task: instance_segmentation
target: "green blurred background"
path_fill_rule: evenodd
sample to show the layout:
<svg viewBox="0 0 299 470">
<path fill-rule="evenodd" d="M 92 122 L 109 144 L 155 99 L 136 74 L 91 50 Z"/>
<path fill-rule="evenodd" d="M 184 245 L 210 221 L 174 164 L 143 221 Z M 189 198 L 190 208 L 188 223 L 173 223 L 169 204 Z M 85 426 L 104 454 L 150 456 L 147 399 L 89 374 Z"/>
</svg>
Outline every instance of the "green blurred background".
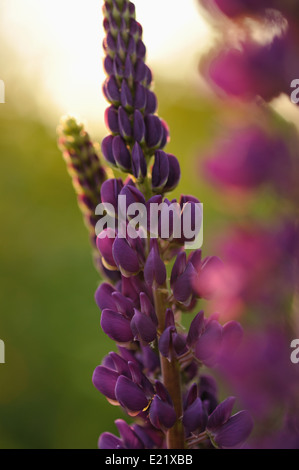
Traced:
<svg viewBox="0 0 299 470">
<path fill-rule="evenodd" d="M 113 420 L 123 416 L 121 410 L 110 405 L 92 385 L 91 378 L 94 369 L 115 345 L 100 330 L 100 313 L 94 301 L 94 292 L 100 281 L 92 263 L 88 238 L 65 165 L 56 143 L 56 129 L 61 113 L 68 111 L 54 102 L 42 86 L 46 78 L 37 74 L 32 82 L 30 74 L 39 70 L 39 57 L 30 58 L 11 44 L 7 35 L 0 33 L 1 45 L 0 69 L 6 88 L 6 104 L 0 104 L 1 197 L 0 202 L 1 232 L 1 290 L 0 338 L 6 343 L 6 364 L 0 364 L 0 448 L 96 448 L 98 436 L 104 431 L 115 431 Z M 157 67 L 155 71 L 155 88 L 159 101 L 159 115 L 168 122 L 172 139 L 167 150 L 178 156 L 182 169 L 182 181 L 176 193 L 194 194 L 204 203 L 204 254 L 210 254 L 214 239 L 226 220 L 223 214 L 223 204 L 204 182 L 199 169 L 199 155 L 205 155 L 224 121 L 231 119 L 236 110 L 224 116 L 212 96 L 200 87 L 200 79 L 188 80 L 174 70 L 170 81 Z M 103 110 L 99 109 L 97 121 L 93 118 L 94 110 L 89 121 L 92 138 L 98 141 L 106 134 L 103 125 Z M 196 78 L 198 58 L 197 54 L 193 57 L 194 73 Z M 18 6 L 18 0 L 8 4 Z M 97 93 L 101 93 L 98 83 Z"/>
</svg>

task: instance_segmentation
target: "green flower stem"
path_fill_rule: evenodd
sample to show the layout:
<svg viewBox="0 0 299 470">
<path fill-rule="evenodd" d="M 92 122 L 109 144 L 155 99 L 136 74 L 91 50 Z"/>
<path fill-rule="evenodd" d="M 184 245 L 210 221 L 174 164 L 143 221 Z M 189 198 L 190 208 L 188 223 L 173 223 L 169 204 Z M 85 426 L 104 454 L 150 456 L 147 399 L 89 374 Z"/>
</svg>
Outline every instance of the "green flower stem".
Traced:
<svg viewBox="0 0 299 470">
<path fill-rule="evenodd" d="M 167 389 L 172 399 L 177 417 L 177 421 L 173 427 L 167 431 L 167 449 L 185 449 L 185 439 L 183 426 L 181 418 L 183 413 L 182 404 L 181 379 L 179 363 L 175 357 L 173 357 L 169 360 L 160 354 L 162 378 L 162 382 Z M 167 291 L 165 288 L 153 287 L 155 309 L 158 319 L 158 329 L 161 334 L 165 328 L 165 316 L 167 305 Z"/>
</svg>

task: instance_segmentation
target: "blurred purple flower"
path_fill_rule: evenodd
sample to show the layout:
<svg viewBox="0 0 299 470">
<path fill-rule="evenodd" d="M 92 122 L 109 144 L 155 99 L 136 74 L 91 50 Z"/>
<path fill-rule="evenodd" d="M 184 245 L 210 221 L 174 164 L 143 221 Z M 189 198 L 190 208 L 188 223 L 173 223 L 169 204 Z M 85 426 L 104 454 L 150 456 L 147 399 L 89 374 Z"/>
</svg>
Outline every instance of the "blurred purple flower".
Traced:
<svg viewBox="0 0 299 470">
<path fill-rule="evenodd" d="M 227 188 L 254 189 L 265 183 L 269 183 L 275 186 L 278 190 L 288 188 L 292 180 L 290 152 L 285 142 L 281 139 L 277 137 L 268 135 L 258 127 L 251 127 L 239 130 L 233 132 L 229 140 L 219 144 L 219 149 L 215 151 L 214 155 L 205 161 L 204 166 L 205 173 L 212 182 L 215 182 Z"/>
<path fill-rule="evenodd" d="M 226 355 L 220 362 L 219 368 L 230 383 L 245 407 L 254 415 L 255 419 L 262 422 L 270 417 L 277 407 L 281 409 L 295 401 L 298 392 L 299 380 L 299 373 L 294 367 L 290 360 L 290 341 L 280 327 L 273 327 L 256 332 L 253 332 L 246 335 L 241 345 L 238 349 L 238 355 Z"/>
</svg>

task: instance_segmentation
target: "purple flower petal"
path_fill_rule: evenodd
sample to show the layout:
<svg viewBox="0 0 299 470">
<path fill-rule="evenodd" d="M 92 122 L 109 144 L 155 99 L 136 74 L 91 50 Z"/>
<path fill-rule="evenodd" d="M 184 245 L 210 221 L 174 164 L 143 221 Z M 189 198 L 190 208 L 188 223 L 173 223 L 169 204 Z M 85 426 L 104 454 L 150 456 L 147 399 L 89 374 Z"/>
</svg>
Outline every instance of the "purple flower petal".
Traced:
<svg viewBox="0 0 299 470">
<path fill-rule="evenodd" d="M 188 262 L 186 269 L 182 275 L 177 279 L 172 288 L 175 299 L 179 302 L 184 303 L 189 303 L 191 299 L 194 292 L 192 285 L 192 280 L 195 274 L 195 270 L 192 264 Z"/>
<path fill-rule="evenodd" d="M 138 276 L 124 277 L 123 275 L 121 283 L 121 293 L 127 297 L 131 298 L 134 304 L 138 305 L 139 301 L 140 292 L 145 291 L 146 291 L 147 287 L 146 287 L 145 283 L 142 282 Z"/>
<path fill-rule="evenodd" d="M 172 335 L 175 330 L 176 329 L 173 326 L 166 328 L 162 334 L 161 335 L 159 341 L 159 350 L 163 357 L 169 358 L 170 354 L 170 348 L 172 340 Z"/>
<path fill-rule="evenodd" d="M 146 54 L 146 48 L 142 40 L 140 39 L 137 43 L 136 49 L 137 57 L 141 59 L 144 59 Z M 131 5 L 133 5 L 132 2 Z"/>
<path fill-rule="evenodd" d="M 132 79 L 133 77 L 133 66 L 131 58 L 128 54 L 125 61 L 124 76 L 124 78 L 127 79 Z M 129 99 L 128 102 L 128 106 L 131 106 L 130 103 Z M 123 106 L 126 107 L 124 103 L 121 101 Z M 121 99 L 122 101 L 122 96 Z M 127 96 L 126 99 L 127 101 Z M 133 103 L 132 106 L 133 108 Z"/>
<path fill-rule="evenodd" d="M 124 296 L 119 292 L 112 292 L 112 297 L 116 307 L 116 310 L 128 318 L 131 319 L 134 314 L 134 305 L 132 301 L 128 298 Z"/>
<path fill-rule="evenodd" d="M 128 364 L 129 369 L 130 373 L 130 377 L 128 378 L 132 379 L 133 382 L 139 385 L 141 384 L 142 378 L 142 373 L 140 367 L 140 365 L 135 363 L 136 362 L 129 361 Z"/>
<path fill-rule="evenodd" d="M 214 378 L 210 376 L 206 375 L 202 375 L 200 379 L 199 386 L 199 391 L 198 395 L 204 403 L 207 410 L 208 414 L 210 414 L 215 410 L 218 405 L 218 389 L 217 384 Z"/>
<path fill-rule="evenodd" d="M 131 168 L 131 156 L 129 151 L 124 141 L 121 136 L 117 136 L 113 138 L 112 148 L 113 154 L 115 161 L 121 170 L 125 171 L 129 171 Z"/>
<path fill-rule="evenodd" d="M 103 231 L 97 239 L 96 241 L 97 247 L 101 254 L 104 260 L 107 267 L 116 267 L 116 263 L 115 263 L 112 251 L 113 244 L 115 240 L 116 235 L 114 230 L 109 228 Z"/>
<path fill-rule="evenodd" d="M 150 346 L 146 346 L 142 348 L 142 354 L 143 364 L 145 368 L 145 370 L 151 373 L 155 372 L 160 366 L 160 363 L 159 356 Z"/>
<path fill-rule="evenodd" d="M 157 380 L 155 383 L 156 391 L 157 396 L 163 401 L 168 402 L 172 407 L 173 405 L 173 403 L 169 393 L 165 386 L 164 387 L 163 383 Z"/>
<path fill-rule="evenodd" d="M 187 263 L 186 258 L 186 252 L 184 251 L 180 253 L 179 253 L 174 264 L 172 269 L 170 281 L 171 287 L 173 287 L 173 286 L 176 281 L 184 272 L 186 268 Z"/>
<path fill-rule="evenodd" d="M 113 362 L 113 369 L 117 371 L 119 375 L 123 375 L 129 378 L 131 378 L 131 375 L 130 370 L 128 366 L 128 362 L 118 354 L 114 352 L 110 352 L 109 355 Z"/>
<path fill-rule="evenodd" d="M 241 446 L 247 439 L 251 433 L 253 428 L 253 421 L 251 416 L 248 411 L 242 411 L 232 416 L 214 435 L 214 439 L 217 445 L 221 448 L 225 449 L 233 448 L 237 446 Z"/>
<path fill-rule="evenodd" d="M 124 376 L 120 376 L 116 384 L 115 392 L 117 400 L 118 400 L 122 407 L 132 412 L 139 412 L 146 408 L 148 404 L 148 401 L 144 393 L 140 387 Z"/>
<path fill-rule="evenodd" d="M 226 323 L 223 327 L 223 332 L 221 352 L 222 355 L 226 356 L 230 354 L 233 354 L 240 345 L 243 339 L 244 331 L 242 327 L 237 321 L 231 321 Z"/>
<path fill-rule="evenodd" d="M 195 316 L 190 325 L 188 334 L 187 339 L 187 344 L 189 347 L 193 347 L 198 340 L 204 328 L 204 312 L 202 311 Z"/>
<path fill-rule="evenodd" d="M 166 310 L 165 319 L 165 328 L 167 328 L 171 326 L 175 327 L 175 320 L 173 312 L 171 308 L 169 308 Z"/>
<path fill-rule="evenodd" d="M 169 169 L 168 178 L 164 189 L 169 192 L 176 188 L 180 180 L 181 176 L 180 163 L 179 165 L 178 159 L 174 156 L 170 154 L 168 154 Z"/>
<path fill-rule="evenodd" d="M 194 402 L 188 407 L 184 413 L 183 418 L 183 424 L 187 431 L 187 433 L 194 432 L 196 429 L 200 433 L 205 430 L 208 418 L 207 413 L 203 406 L 202 402 L 200 398 L 196 398 Z"/>
<path fill-rule="evenodd" d="M 141 440 L 143 442 L 145 449 L 149 449 L 160 448 L 161 444 L 161 443 L 157 445 L 157 444 L 153 438 L 153 434 L 157 432 L 157 436 L 159 432 L 158 432 L 153 428 L 148 429 L 142 426 L 135 424 L 134 423 L 133 428 L 135 432 Z"/>
<path fill-rule="evenodd" d="M 112 295 L 115 291 L 114 287 L 110 284 L 106 283 L 104 283 L 100 285 L 96 291 L 95 296 L 95 300 L 98 306 L 101 310 L 107 309 L 115 309 L 115 303 L 112 297 Z"/>
<path fill-rule="evenodd" d="M 145 207 L 145 200 L 144 196 L 140 190 L 135 187 L 131 185 L 125 185 L 122 189 L 119 195 L 126 196 L 126 207 L 128 208 L 129 205 L 136 203 L 143 204 Z"/>
<path fill-rule="evenodd" d="M 106 80 L 106 81 L 104 85 L 106 94 L 107 98 L 108 96 L 109 101 L 116 105 L 118 105 L 120 101 L 120 93 L 116 79 L 113 75 Z"/>
<path fill-rule="evenodd" d="M 133 336 L 130 325 L 130 321 L 119 313 L 109 309 L 105 309 L 102 313 L 101 320 L 101 325 L 104 332 L 113 340 L 120 343 L 126 343 L 133 340 Z"/>
<path fill-rule="evenodd" d="M 134 114 L 133 127 L 133 131 L 134 139 L 139 143 L 144 141 L 145 137 L 145 131 L 146 131 L 143 117 L 140 111 L 139 110 L 135 110 Z"/>
<path fill-rule="evenodd" d="M 104 118 L 106 126 L 109 128 L 111 132 L 116 134 L 119 133 L 118 114 L 118 110 L 114 106 L 110 106 L 110 107 L 106 109 Z M 112 145 L 111 147 L 111 152 L 112 150 Z M 110 162 L 113 163 L 113 161 Z"/>
<path fill-rule="evenodd" d="M 135 109 L 142 110 L 144 110 L 146 106 L 146 101 L 147 97 L 146 90 L 144 86 L 137 82 L 136 84 L 135 95 L 135 101 L 134 105 Z"/>
<path fill-rule="evenodd" d="M 202 262 L 199 272 L 194 276 L 193 283 L 195 289 L 200 298 L 209 299 L 214 295 L 215 291 L 215 280 L 223 268 L 223 262 L 219 258 L 215 256 L 206 257 Z"/>
<path fill-rule="evenodd" d="M 205 361 L 209 359 L 213 356 L 216 356 L 219 350 L 221 344 L 222 334 L 222 327 L 216 320 L 212 320 L 212 321 L 208 323 L 206 329 L 198 341 L 195 348 L 195 354 L 198 359 Z"/>
<path fill-rule="evenodd" d="M 140 297 L 140 308 L 141 312 L 151 318 L 152 322 L 157 326 L 158 325 L 158 321 L 153 305 L 150 300 L 148 296 L 143 292 L 141 292 Z"/>
<path fill-rule="evenodd" d="M 144 447 L 143 443 L 137 435 L 133 430 L 124 420 L 119 419 L 115 421 L 115 422 L 123 442 L 127 450 L 128 449 L 143 449 Z"/>
<path fill-rule="evenodd" d="M 112 51 L 115 52 L 116 50 L 116 43 L 114 39 L 112 34 L 109 32 L 108 32 L 106 40 L 107 47 Z"/>
<path fill-rule="evenodd" d="M 209 416 L 207 428 L 212 431 L 215 431 L 221 426 L 228 421 L 231 416 L 232 411 L 236 400 L 235 397 L 230 397 L 218 405 L 211 415 Z"/>
<path fill-rule="evenodd" d="M 101 199 L 103 203 L 107 203 L 112 204 L 116 211 L 118 204 L 118 197 L 121 190 L 123 186 L 123 183 L 121 179 L 109 179 L 104 182 L 101 187 Z"/>
<path fill-rule="evenodd" d="M 168 403 L 163 401 L 156 395 L 153 400 L 151 404 L 149 414 L 149 418 L 153 426 L 159 429 L 169 429 L 175 425 L 176 419 L 176 414 L 174 408 Z"/>
<path fill-rule="evenodd" d="M 164 187 L 169 177 L 169 160 L 167 155 L 164 151 L 160 150 L 157 150 L 155 154 L 155 160 L 154 165 L 152 171 L 152 186 L 156 191 L 156 189 L 160 189 Z"/>
<path fill-rule="evenodd" d="M 187 408 L 195 401 L 198 396 L 198 388 L 196 383 L 193 383 L 188 392 L 188 394 L 185 400 L 185 406 L 183 407 Z"/>
<path fill-rule="evenodd" d="M 200 249 L 197 250 L 193 251 L 189 257 L 188 258 L 188 262 L 192 263 L 192 264 L 197 271 L 200 268 L 202 259 L 202 250 Z"/>
<path fill-rule="evenodd" d="M 163 127 L 161 122 L 158 116 L 154 115 L 148 115 L 145 117 L 146 133 L 146 142 L 149 148 L 155 148 L 159 146 L 163 137 Z"/>
<path fill-rule="evenodd" d="M 128 140 L 132 135 L 132 129 L 130 120 L 128 115 L 126 111 L 123 107 L 119 107 L 118 114 L 118 122 L 120 133 L 123 138 L 123 139 Z"/>
<path fill-rule="evenodd" d="M 180 334 L 176 332 L 173 335 L 173 345 L 175 353 L 179 356 L 185 352 L 187 351 L 186 346 L 186 341 L 184 337 Z"/>
<path fill-rule="evenodd" d="M 134 311 L 134 315 L 131 321 L 131 328 L 134 335 L 146 343 L 149 343 L 155 340 L 157 335 L 156 325 L 152 322 L 151 318 L 136 309 Z"/>
<path fill-rule="evenodd" d="M 218 390 L 217 382 L 216 381 L 214 377 L 207 375 L 201 375 L 199 386 L 199 396 L 209 393 L 214 395 L 217 396 Z"/>
<path fill-rule="evenodd" d="M 106 449 L 122 449 L 126 448 L 123 445 L 122 441 L 111 433 L 105 432 L 100 436 L 98 444 L 98 448 L 103 450 Z"/>
<path fill-rule="evenodd" d="M 135 353 L 132 351 L 125 348 L 127 347 L 123 347 L 119 345 L 118 344 L 118 349 L 121 356 L 126 362 L 134 362 L 138 364 L 140 364 L 135 356 Z"/>
<path fill-rule="evenodd" d="M 152 241 L 152 247 L 148 256 L 144 269 L 144 276 L 145 282 L 149 285 L 153 285 L 154 280 L 158 285 L 162 285 L 165 283 L 167 275 L 166 268 L 164 263 L 160 257 L 158 247 L 154 238 Z"/>
<path fill-rule="evenodd" d="M 121 102 L 122 106 L 126 109 L 131 109 L 129 108 L 133 107 L 133 101 L 132 94 L 126 80 L 124 80 L 122 81 L 121 92 Z M 127 68 L 125 72 L 126 74 L 131 73 L 128 71 L 130 66 L 126 60 L 126 66 Z"/>
<path fill-rule="evenodd" d="M 150 87 L 151 83 L 152 83 L 153 77 L 151 69 L 146 65 L 146 75 L 144 80 L 145 82 L 146 87 Z M 151 108 L 152 109 L 154 109 L 153 113 L 155 113 L 157 108 L 157 98 L 156 101 L 156 105 Z M 147 104 L 149 101 L 149 99 L 147 99 Z"/>
<path fill-rule="evenodd" d="M 119 377 L 119 373 L 104 366 L 97 366 L 93 374 L 92 381 L 94 386 L 104 395 L 108 398 L 112 400 L 116 400 L 115 389 L 116 383 Z"/>
<path fill-rule="evenodd" d="M 104 62 L 104 68 L 106 72 L 109 76 L 113 74 L 113 61 L 111 57 L 107 56 L 106 55 Z"/>
<path fill-rule="evenodd" d="M 136 54 L 136 43 L 132 35 L 129 35 L 129 38 L 127 46 L 127 53 L 130 57 L 131 56 Z"/>
<path fill-rule="evenodd" d="M 150 90 L 147 89 L 146 92 L 146 108 L 145 110 L 146 114 L 153 114 L 156 112 L 158 104 L 157 102 L 157 98 L 155 94 L 155 93 Z"/>
<path fill-rule="evenodd" d="M 160 145 L 160 147 L 162 150 L 169 141 L 170 139 L 170 134 L 168 126 L 166 122 L 162 119 L 161 120 L 162 128 L 162 132 L 163 134 L 162 139 Z"/>
<path fill-rule="evenodd" d="M 135 75 L 134 77 L 136 81 L 141 82 L 145 79 L 146 75 L 146 66 L 143 60 L 139 59 L 136 61 L 135 70 Z"/>
<path fill-rule="evenodd" d="M 120 32 L 119 32 L 117 36 L 117 51 L 120 57 L 124 56 L 126 52 L 126 45 L 124 40 Z"/>
<path fill-rule="evenodd" d="M 101 146 L 101 150 L 103 155 L 107 162 L 113 165 L 115 165 L 115 158 L 114 158 L 112 149 L 113 137 L 111 134 L 103 139 Z"/>
<path fill-rule="evenodd" d="M 134 176 L 138 179 L 141 179 L 145 177 L 147 172 L 147 167 L 145 158 L 141 148 L 137 141 L 132 150 L 132 168 Z"/>
<path fill-rule="evenodd" d="M 131 248 L 126 240 L 122 238 L 117 237 L 114 242 L 113 247 L 113 256 L 116 263 L 119 268 L 124 276 L 129 276 L 138 273 L 140 269 L 139 260 L 137 255 L 135 251 Z"/>
</svg>

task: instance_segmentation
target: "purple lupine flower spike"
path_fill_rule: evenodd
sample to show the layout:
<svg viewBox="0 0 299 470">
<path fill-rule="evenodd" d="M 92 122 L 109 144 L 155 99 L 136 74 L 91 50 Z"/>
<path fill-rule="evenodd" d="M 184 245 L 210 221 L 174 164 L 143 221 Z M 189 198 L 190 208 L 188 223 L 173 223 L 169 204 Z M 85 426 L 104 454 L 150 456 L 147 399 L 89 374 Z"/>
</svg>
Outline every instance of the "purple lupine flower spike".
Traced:
<svg viewBox="0 0 299 470">
<path fill-rule="evenodd" d="M 243 442 L 250 429 L 246 412 L 232 416 L 227 412 L 220 420 L 217 395 L 213 379 L 201 374 L 201 366 L 213 366 L 234 352 L 238 345 L 240 328 L 234 323 L 221 325 L 215 315 L 206 320 L 202 311 L 194 319 L 187 334 L 180 322 L 181 312 L 193 310 L 199 297 L 208 297 L 212 288 L 209 277 L 214 258 L 202 258 L 201 250 L 197 250 L 187 257 L 183 247 L 187 237 L 180 230 L 186 208 L 189 203 L 191 226 L 195 225 L 197 199 L 192 196 L 181 196 L 179 201 L 164 198 L 164 194 L 175 189 L 182 173 L 177 158 L 163 150 L 169 139 L 168 125 L 157 115 L 157 99 L 152 89 L 152 72 L 145 63 L 146 50 L 142 38 L 142 28 L 135 18 L 135 7 L 129 0 L 105 0 L 103 10 L 106 36 L 103 45 L 105 53 L 104 66 L 107 77 L 103 86 L 103 92 L 109 103 L 104 117 L 109 133 L 102 141 L 102 153 L 112 173 L 116 169 L 129 174 L 126 180 L 117 177 L 104 181 L 98 188 L 98 202 L 103 201 L 107 212 L 119 225 L 102 227 L 95 242 L 102 264 L 109 273 L 118 275 L 115 286 L 104 282 L 96 291 L 95 300 L 101 312 L 101 327 L 105 334 L 116 343 L 118 352 L 111 352 L 94 371 L 92 384 L 114 405 L 119 406 L 132 418 L 138 419 L 131 425 L 122 420 L 115 421 L 120 437 L 104 432 L 99 439 L 99 449 L 142 449 L 163 448 L 176 449 L 217 446 L 226 447 Z M 154 204 L 161 205 L 166 202 L 152 228 L 146 211 Z M 145 226 L 138 222 L 136 230 L 132 232 L 137 210 L 145 216 Z M 162 221 L 169 216 L 169 234 L 164 233 Z M 169 280 L 166 265 L 176 257 Z M 176 206 L 172 214 L 167 211 L 172 203 Z M 152 168 L 147 168 L 152 157 L 154 161 Z M 90 207 L 88 198 L 81 200 Z"/>
</svg>

